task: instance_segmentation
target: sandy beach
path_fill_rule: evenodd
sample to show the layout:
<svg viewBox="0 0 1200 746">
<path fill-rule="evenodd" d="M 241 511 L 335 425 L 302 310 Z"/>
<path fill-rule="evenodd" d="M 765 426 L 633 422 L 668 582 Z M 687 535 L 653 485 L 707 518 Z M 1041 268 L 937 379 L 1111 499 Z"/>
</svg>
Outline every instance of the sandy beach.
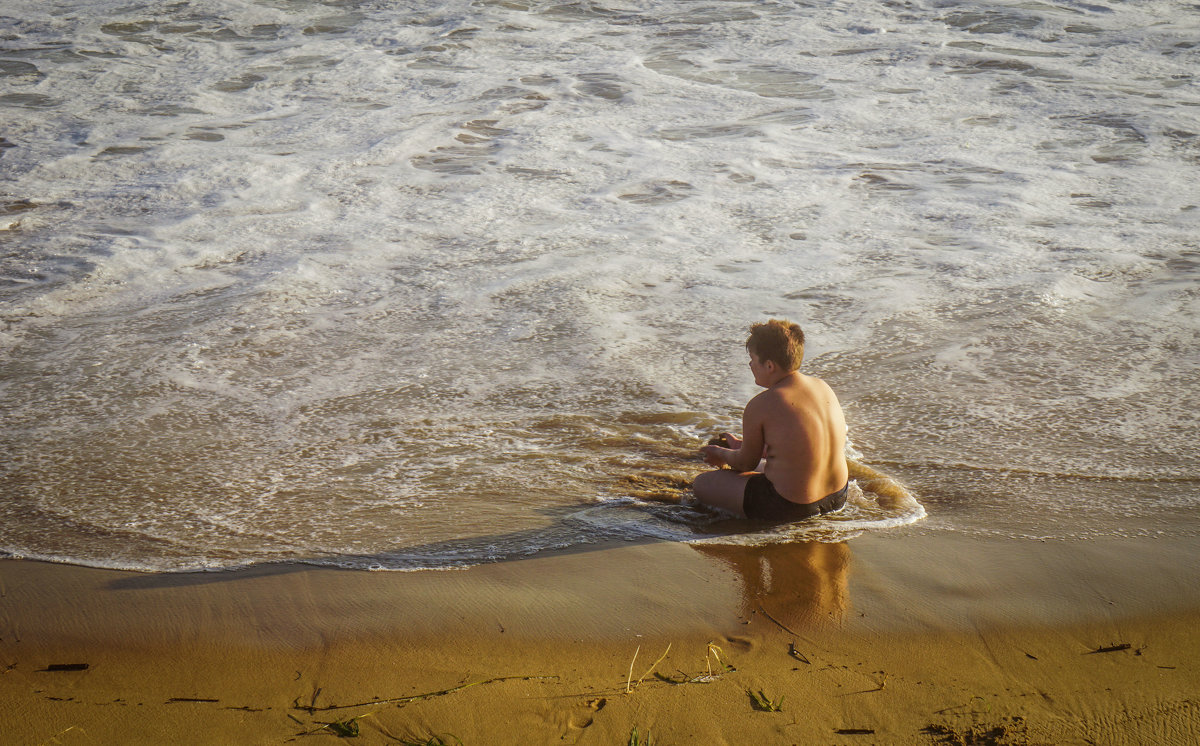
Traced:
<svg viewBox="0 0 1200 746">
<path fill-rule="evenodd" d="M 1074 542 L 987 540 L 913 528 L 831 544 L 790 544 L 755 548 L 664 543 L 619 543 L 454 571 L 405 573 L 339 571 L 294 564 L 215 573 L 161 575 L 118 572 L 15 560 L 1 562 L 0 713 L 7 744 L 278 743 L 356 736 L 356 743 L 640 743 L 1037 744 L 1194 743 L 1200 735 L 1200 616 L 1193 582 L 1200 564 L 1197 539 L 1151 539 Z"/>
</svg>

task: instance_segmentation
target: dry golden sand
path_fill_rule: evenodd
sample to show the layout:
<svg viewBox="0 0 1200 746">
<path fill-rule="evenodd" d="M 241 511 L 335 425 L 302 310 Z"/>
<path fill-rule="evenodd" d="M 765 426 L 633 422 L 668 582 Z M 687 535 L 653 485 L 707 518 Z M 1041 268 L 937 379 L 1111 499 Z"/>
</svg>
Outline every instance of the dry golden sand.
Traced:
<svg viewBox="0 0 1200 746">
<path fill-rule="evenodd" d="M 353 721 L 360 731 L 353 743 L 380 744 L 441 737 L 462 744 L 628 744 L 635 728 L 643 744 L 1184 744 L 1200 742 L 1200 636 L 1194 580 L 1200 563 L 1197 539 L 1048 542 L 979 539 L 911 529 L 839 543 L 741 548 L 658 543 L 609 545 L 456 571 L 409 573 L 350 572 L 291 565 L 232 572 L 170 576 L 112 572 L 13 560 L 0 562 L 0 742 L 15 744 L 255 744 L 337 742 L 329 723 Z M 759 691 L 780 709 L 764 712 L 751 697 Z M 87 663 L 87 670 L 47 671 L 53 665 Z"/>
</svg>

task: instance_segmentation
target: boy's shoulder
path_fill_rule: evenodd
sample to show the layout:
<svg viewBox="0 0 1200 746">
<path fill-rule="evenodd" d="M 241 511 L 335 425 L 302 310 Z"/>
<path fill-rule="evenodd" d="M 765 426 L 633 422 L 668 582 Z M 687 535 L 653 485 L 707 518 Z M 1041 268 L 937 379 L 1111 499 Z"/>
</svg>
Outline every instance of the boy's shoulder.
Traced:
<svg viewBox="0 0 1200 746">
<path fill-rule="evenodd" d="M 812 399 L 815 395 L 819 395 L 830 389 L 826 382 L 819 378 L 803 374 L 797 372 L 791 380 L 783 381 L 778 385 L 765 389 L 754 396 L 748 405 L 766 411 L 784 409 L 794 409 L 797 402 Z"/>
<path fill-rule="evenodd" d="M 788 406 L 789 399 L 784 390 L 778 387 L 770 387 L 756 394 L 749 402 L 747 408 L 753 408 L 759 412 L 765 414 Z"/>
</svg>

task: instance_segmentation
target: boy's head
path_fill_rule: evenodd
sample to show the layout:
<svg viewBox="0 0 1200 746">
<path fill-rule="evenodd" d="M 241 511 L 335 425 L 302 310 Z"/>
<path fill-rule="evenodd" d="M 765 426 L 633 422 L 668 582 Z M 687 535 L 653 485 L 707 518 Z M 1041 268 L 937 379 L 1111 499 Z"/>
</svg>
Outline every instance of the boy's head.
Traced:
<svg viewBox="0 0 1200 746">
<path fill-rule="evenodd" d="M 784 320 L 772 319 L 766 322 L 753 324 L 750 329 L 750 334 L 746 341 L 746 349 L 753 354 L 763 363 L 771 360 L 784 372 L 790 373 L 799 369 L 803 358 L 805 337 L 799 325 Z"/>
</svg>

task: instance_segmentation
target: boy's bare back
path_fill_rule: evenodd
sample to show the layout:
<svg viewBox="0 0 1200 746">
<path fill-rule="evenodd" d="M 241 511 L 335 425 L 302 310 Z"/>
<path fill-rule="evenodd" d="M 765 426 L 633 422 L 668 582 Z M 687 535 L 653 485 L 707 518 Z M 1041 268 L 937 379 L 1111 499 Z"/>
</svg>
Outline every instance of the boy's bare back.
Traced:
<svg viewBox="0 0 1200 746">
<path fill-rule="evenodd" d="M 751 399 L 744 413 L 744 444 L 760 433 L 765 461 L 764 473 L 781 496 L 796 503 L 811 503 L 841 489 L 849 479 L 845 457 L 846 425 L 840 403 L 831 388 L 821 379 L 793 372 Z"/>
</svg>

